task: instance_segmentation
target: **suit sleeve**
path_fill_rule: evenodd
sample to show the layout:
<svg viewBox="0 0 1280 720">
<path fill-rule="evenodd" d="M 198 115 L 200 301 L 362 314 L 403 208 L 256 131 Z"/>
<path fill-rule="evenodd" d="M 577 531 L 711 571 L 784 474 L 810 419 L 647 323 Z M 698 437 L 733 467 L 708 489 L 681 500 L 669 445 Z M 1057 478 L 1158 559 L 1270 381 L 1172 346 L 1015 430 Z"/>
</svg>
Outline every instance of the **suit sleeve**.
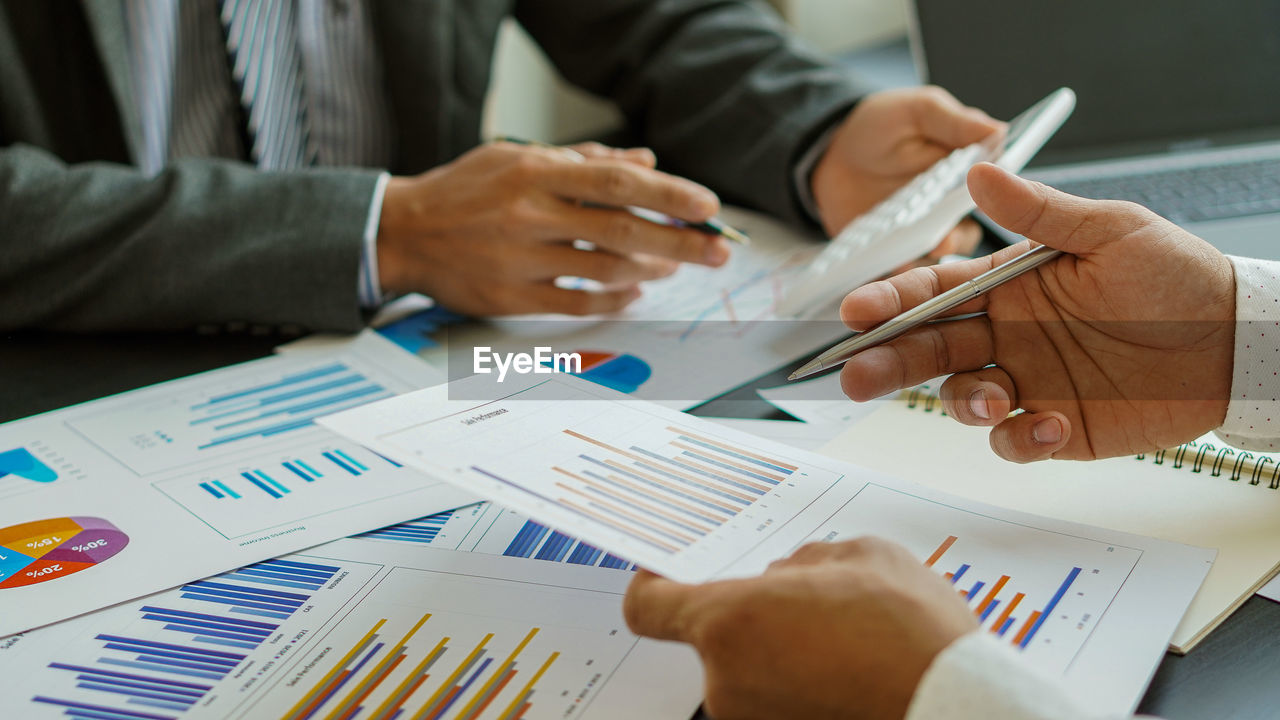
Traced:
<svg viewBox="0 0 1280 720">
<path fill-rule="evenodd" d="M 639 137 L 655 150 L 664 168 L 708 185 L 729 202 L 758 208 L 798 223 L 808 217 L 797 199 L 791 170 L 808 147 L 832 124 L 840 119 L 868 89 L 843 69 L 798 44 L 778 18 L 760 4 L 721 0 L 520 0 L 515 15 L 571 83 L 616 102 Z"/>
<path fill-rule="evenodd" d="M 237 162 L 203 159 L 178 161 L 154 177 L 127 166 L 102 163 L 65 164 L 44 150 L 21 144 L 0 148 L 0 331 L 34 327 L 72 331 L 188 329 L 200 325 L 233 322 L 312 329 L 355 330 L 362 322 L 357 287 L 365 225 L 378 180 L 377 171 L 335 170 L 266 173 Z"/>
</svg>

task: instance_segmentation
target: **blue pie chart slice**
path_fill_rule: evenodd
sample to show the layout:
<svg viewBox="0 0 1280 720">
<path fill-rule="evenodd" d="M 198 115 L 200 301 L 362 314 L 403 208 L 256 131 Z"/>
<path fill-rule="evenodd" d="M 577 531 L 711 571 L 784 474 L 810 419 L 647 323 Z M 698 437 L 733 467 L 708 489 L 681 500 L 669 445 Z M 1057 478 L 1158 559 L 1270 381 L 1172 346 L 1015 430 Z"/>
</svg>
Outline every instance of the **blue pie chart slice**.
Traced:
<svg viewBox="0 0 1280 720">
<path fill-rule="evenodd" d="M 49 467 L 36 458 L 30 451 L 24 448 L 18 448 L 0 453 L 0 478 L 11 474 L 34 482 L 47 483 L 52 482 L 58 478 L 57 474 Z"/>
</svg>

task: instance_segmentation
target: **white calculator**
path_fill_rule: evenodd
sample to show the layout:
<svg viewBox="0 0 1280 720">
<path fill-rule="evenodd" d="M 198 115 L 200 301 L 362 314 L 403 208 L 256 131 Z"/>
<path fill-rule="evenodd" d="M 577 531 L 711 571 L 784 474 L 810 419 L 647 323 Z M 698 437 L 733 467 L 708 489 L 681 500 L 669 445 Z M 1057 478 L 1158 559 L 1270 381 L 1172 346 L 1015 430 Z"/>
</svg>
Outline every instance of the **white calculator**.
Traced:
<svg viewBox="0 0 1280 720">
<path fill-rule="evenodd" d="M 830 307 L 850 291 L 930 252 L 959 221 L 976 208 L 966 186 L 967 171 L 975 164 L 986 160 L 1014 173 L 1022 169 L 1074 111 L 1076 97 L 1070 88 L 1060 88 L 1012 120 L 1002 142 L 984 141 L 956 150 L 926 170 L 879 204 L 847 225 L 800 275 L 795 276 L 775 310 L 778 317 L 810 317 Z"/>
</svg>

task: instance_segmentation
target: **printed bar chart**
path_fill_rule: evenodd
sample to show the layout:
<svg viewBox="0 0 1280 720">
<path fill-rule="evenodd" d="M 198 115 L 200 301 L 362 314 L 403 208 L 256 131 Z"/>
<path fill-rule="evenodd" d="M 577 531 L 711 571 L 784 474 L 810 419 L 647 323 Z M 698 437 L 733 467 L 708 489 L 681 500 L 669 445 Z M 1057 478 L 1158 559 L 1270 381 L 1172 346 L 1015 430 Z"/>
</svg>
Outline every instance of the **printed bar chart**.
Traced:
<svg viewBox="0 0 1280 720">
<path fill-rule="evenodd" d="M 278 358 L 257 363 L 260 369 L 247 369 L 231 380 L 203 383 L 194 378 L 183 382 L 192 389 L 177 393 L 144 392 L 135 400 L 111 411 L 79 418 L 71 426 L 135 472 L 143 476 L 190 464 L 196 459 L 240 453 L 274 443 L 314 427 L 315 418 L 391 396 L 394 390 L 356 366 L 360 363 L 328 360 L 303 363 L 295 359 Z M 281 458 L 280 463 L 258 469 L 279 481 L 283 475 L 302 483 L 317 479 L 329 469 L 358 475 L 369 468 L 360 458 L 344 458 L 340 452 L 330 451 L 329 457 Z"/>
<path fill-rule="evenodd" d="M 288 619 L 339 571 L 339 567 L 285 560 L 270 560 L 184 586 L 136 609 L 141 621 L 130 634 L 100 633 L 93 636 L 101 648 L 101 654 L 90 662 L 51 662 L 48 668 L 74 675 L 76 690 L 88 691 L 102 699 L 96 703 L 41 694 L 31 698 L 34 703 L 63 707 L 65 716 L 87 720 L 173 720 L 192 707 L 266 641 L 280 631 L 281 623 Z"/>
<path fill-rule="evenodd" d="M 746 509 L 796 472 L 797 466 L 737 446 L 672 426 L 665 426 L 665 444 L 647 447 L 632 443 L 622 447 L 569 428 L 561 432 L 582 446 L 573 463 L 550 468 L 559 476 L 548 499 L 573 512 L 600 522 L 627 536 L 662 552 L 672 553 L 689 546 Z M 568 550 L 568 538 L 555 533 L 539 549 L 541 559 L 561 559 L 557 555 Z M 533 527 L 511 550 L 518 556 L 543 539 L 538 527 Z M 472 470 L 504 483 L 510 483 L 495 472 L 473 465 Z"/>
<path fill-rule="evenodd" d="M 874 484 L 868 484 L 811 537 L 830 540 L 873 534 L 904 544 L 952 585 L 973 612 L 983 630 L 1001 639 L 1045 669 L 1059 673 L 1067 668 L 1118 593 L 1140 557 L 1138 550 L 1047 530 L 1028 531 L 1026 527 Z M 911 523 L 894 522 L 892 518 L 912 517 Z"/>
<path fill-rule="evenodd" d="M 414 720 L 438 720 L 457 707 L 456 720 L 472 720 L 485 711 L 521 671 L 518 659 L 542 628 L 531 629 L 500 664 L 495 665 L 489 645 L 496 635 L 488 632 L 473 646 L 456 649 L 451 645 L 452 637 L 445 636 L 435 643 L 384 699 L 366 715 L 364 702 L 408 659 L 407 645 L 433 614 L 427 613 L 395 644 L 388 648 L 380 632 L 388 620 L 380 618 L 289 711 L 282 720 L 310 720 L 317 717 L 349 720 L 358 716 L 372 720 L 392 720 L 409 711 L 406 706 L 413 695 L 431 676 L 430 671 L 448 651 L 467 651 L 431 694 L 422 700 L 410 717 Z M 561 654 L 553 650 L 497 717 L 519 719 L 531 708 L 537 683 Z M 478 688 L 464 705 L 459 701 L 474 688 Z"/>
<path fill-rule="evenodd" d="M 614 569 L 635 569 L 634 565 L 630 562 L 559 532 L 550 530 L 545 526 L 530 520 L 525 523 L 502 554 L 511 557 L 532 558 L 583 565 L 596 566 Z"/>
<path fill-rule="evenodd" d="M 191 427 L 202 426 L 211 429 L 211 436 L 197 447 L 204 449 L 253 437 L 268 437 L 310 425 L 316 417 L 390 395 L 385 388 L 342 363 L 334 363 L 313 370 L 285 375 L 277 381 L 215 396 L 189 407 L 193 417 L 189 422 Z"/>
<path fill-rule="evenodd" d="M 256 458 L 239 465 L 204 474 L 196 474 L 155 483 L 157 488 L 227 537 L 236 537 L 260 529 L 259 518 L 271 516 L 278 523 L 341 509 L 367 498 L 367 486 L 356 480 L 372 473 L 405 475 L 403 466 L 355 444 L 345 445 L 317 443 L 311 447 L 294 448 L 292 452 Z"/>
<path fill-rule="evenodd" d="M 432 543 L 453 516 L 453 511 L 444 512 L 362 534 L 356 537 L 374 539 L 393 540 L 413 543 L 426 544 Z"/>
<path fill-rule="evenodd" d="M 397 567 L 382 579 L 342 621 L 298 656 L 270 692 L 270 703 L 254 706 L 252 716 L 297 720 L 536 720 L 579 716 L 602 682 L 620 664 L 637 641 L 621 627 L 617 594 L 547 587 L 531 572 L 527 583 Z"/>
<path fill-rule="evenodd" d="M 198 487 L 217 500 L 240 500 L 246 494 L 253 495 L 261 493 L 272 499 L 280 499 L 298 489 L 326 478 L 333 479 L 335 472 L 339 478 L 359 477 L 371 471 L 370 463 L 376 462 L 391 468 L 399 468 L 403 466 L 372 452 L 354 449 L 331 448 L 320 452 L 310 461 L 297 457 L 281 460 L 276 466 L 267 469 L 253 468 L 239 472 L 238 476 L 226 480 L 210 478 L 197 483 Z M 362 452 L 367 452 L 371 457 L 363 461 L 354 456 Z M 318 471 L 317 467 L 324 468 L 324 472 Z"/>
<path fill-rule="evenodd" d="M 1043 608 L 1033 612 L 1029 615 L 1013 638 L 1012 644 L 1024 650 L 1032 641 L 1046 618 L 1051 616 L 1054 610 L 1080 574 L 1081 567 L 1073 567 Z M 998 597 L 1011 578 L 1009 575 L 1001 575 L 980 603 L 972 608 L 980 621 L 984 623 L 1000 603 Z M 1006 609 L 988 629 L 1003 637 L 1009 626 L 1015 624 L 1018 619 L 1010 615 L 1026 594 L 1017 592 Z M 958 536 L 948 536 L 926 561 L 926 566 L 933 567 L 958 540 Z M 979 579 L 969 590 L 961 592 L 961 596 L 972 603 L 986 583 Z M 943 575 L 954 585 L 969 568 L 970 564 L 962 564 L 953 572 L 948 572 Z"/>
</svg>

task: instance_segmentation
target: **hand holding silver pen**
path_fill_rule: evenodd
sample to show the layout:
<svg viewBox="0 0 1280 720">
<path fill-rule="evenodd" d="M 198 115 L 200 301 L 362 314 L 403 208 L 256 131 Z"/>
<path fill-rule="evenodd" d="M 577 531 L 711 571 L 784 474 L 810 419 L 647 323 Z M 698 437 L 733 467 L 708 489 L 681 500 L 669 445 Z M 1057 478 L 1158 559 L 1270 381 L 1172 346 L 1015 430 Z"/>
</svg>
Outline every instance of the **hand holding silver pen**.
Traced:
<svg viewBox="0 0 1280 720">
<path fill-rule="evenodd" d="M 791 374 L 789 380 L 800 379 L 842 364 L 859 352 L 895 339 L 918 327 L 941 317 L 952 310 L 1021 275 L 1059 257 L 1063 252 L 1047 246 L 1039 246 L 945 292 L 922 304 L 910 309 L 872 329 L 858 334 L 834 346 Z"/>
<path fill-rule="evenodd" d="M 986 163 L 969 172 L 969 190 L 980 208 L 994 221 L 1032 241 L 983 258 L 913 270 L 857 289 L 845 299 L 841 314 L 854 329 L 895 328 L 911 323 L 915 329 L 850 357 L 840 376 L 842 390 L 854 401 L 870 400 L 945 375 L 940 391 L 944 412 L 960 423 L 991 428 L 990 446 L 1001 456 L 1021 463 L 1046 458 L 1089 459 L 1147 452 L 1192 440 L 1222 425 L 1233 390 L 1233 360 L 1238 334 L 1263 323 L 1236 323 L 1236 284 L 1249 288 L 1239 296 L 1270 292 L 1271 265 L 1256 278 L 1237 277 L 1241 270 L 1209 244 L 1139 206 L 1128 203 L 1082 199 L 1024 180 Z M 919 323 L 943 304 L 937 299 L 957 288 L 947 322 Z M 891 325 L 884 320 L 927 305 L 931 308 Z M 1260 327 L 1270 343 L 1273 327 Z"/>
</svg>

